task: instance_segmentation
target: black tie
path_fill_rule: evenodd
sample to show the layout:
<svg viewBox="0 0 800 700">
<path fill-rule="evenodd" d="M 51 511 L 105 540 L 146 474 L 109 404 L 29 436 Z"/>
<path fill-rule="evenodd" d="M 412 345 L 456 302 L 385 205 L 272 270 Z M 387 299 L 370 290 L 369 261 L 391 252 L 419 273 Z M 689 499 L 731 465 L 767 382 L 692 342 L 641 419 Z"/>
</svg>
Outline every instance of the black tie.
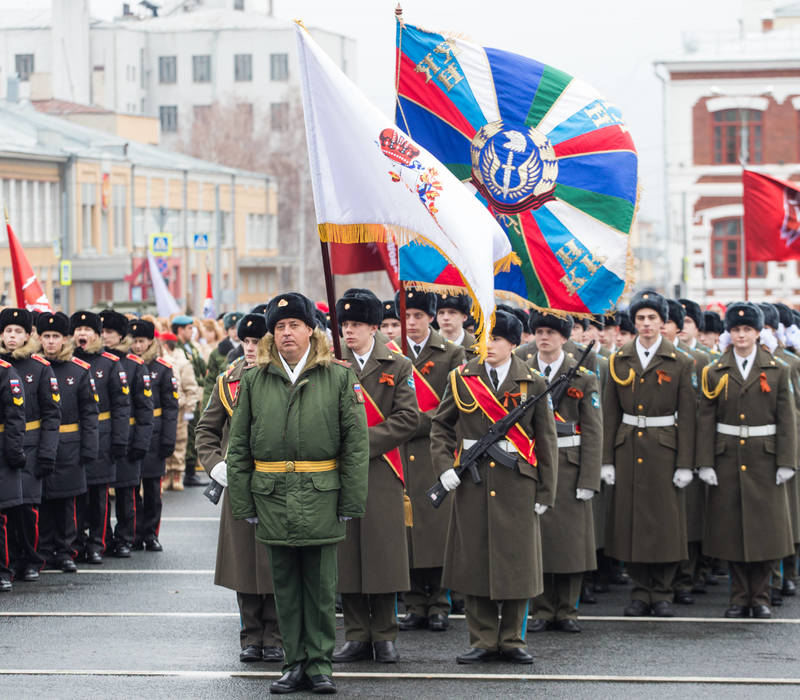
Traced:
<svg viewBox="0 0 800 700">
<path fill-rule="evenodd" d="M 364 357 L 360 357 L 358 358 L 359 360 L 360 366 L 363 368 L 365 364 L 366 360 Z"/>
<path fill-rule="evenodd" d="M 414 345 L 413 347 L 414 347 L 415 354 L 417 357 L 420 353 L 422 348 L 421 345 Z"/>
<path fill-rule="evenodd" d="M 551 369 L 552 369 L 551 365 L 547 365 L 544 370 L 544 376 L 548 379 L 551 373 Z"/>
<path fill-rule="evenodd" d="M 492 382 L 494 389 L 497 390 L 499 385 L 499 380 L 498 375 L 496 369 L 492 368 L 489 373 L 490 378 Z"/>
<path fill-rule="evenodd" d="M 649 357 L 650 352 L 649 350 L 645 350 L 644 353 L 644 355 L 646 358 Z"/>
<path fill-rule="evenodd" d="M 745 370 L 747 365 L 748 360 L 746 359 L 744 359 L 742 363 L 742 372 L 743 374 Z"/>
</svg>

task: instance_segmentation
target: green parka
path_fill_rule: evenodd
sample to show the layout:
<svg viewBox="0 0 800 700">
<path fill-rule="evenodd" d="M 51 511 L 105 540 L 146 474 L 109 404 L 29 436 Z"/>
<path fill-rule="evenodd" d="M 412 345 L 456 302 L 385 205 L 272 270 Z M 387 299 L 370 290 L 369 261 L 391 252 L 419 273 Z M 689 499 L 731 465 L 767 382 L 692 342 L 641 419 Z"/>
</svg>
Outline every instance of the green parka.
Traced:
<svg viewBox="0 0 800 700">
<path fill-rule="evenodd" d="M 305 368 L 293 386 L 282 365 L 272 334 L 267 334 L 258 345 L 257 367 L 243 375 L 236 410 L 232 417 L 228 448 L 228 488 L 234 519 L 259 518 L 255 538 L 268 545 L 300 547 L 335 543 L 344 539 L 346 528 L 338 516 L 363 517 L 365 510 L 369 456 L 369 440 L 362 395 L 354 371 L 334 361 L 321 331 L 315 329 Z M 337 468 L 329 471 L 264 473 L 255 470 L 255 461 L 317 461 L 337 459 Z"/>
</svg>

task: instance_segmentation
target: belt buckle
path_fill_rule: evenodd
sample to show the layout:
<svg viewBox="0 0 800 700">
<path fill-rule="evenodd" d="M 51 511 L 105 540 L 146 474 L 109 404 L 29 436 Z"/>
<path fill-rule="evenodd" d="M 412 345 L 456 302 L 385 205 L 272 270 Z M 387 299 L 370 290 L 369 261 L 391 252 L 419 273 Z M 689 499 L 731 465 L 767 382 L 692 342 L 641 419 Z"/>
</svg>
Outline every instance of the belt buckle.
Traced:
<svg viewBox="0 0 800 700">
<path fill-rule="evenodd" d="M 647 427 L 646 423 L 647 417 L 642 415 L 636 415 L 636 424 L 638 428 L 643 429 Z"/>
<path fill-rule="evenodd" d="M 751 427 L 747 425 L 743 425 L 739 427 L 739 434 L 740 438 L 748 438 L 750 437 L 749 432 L 749 427 Z"/>
<path fill-rule="evenodd" d="M 286 472 L 294 472 L 295 470 L 295 462 L 293 461 L 286 461 L 285 466 Z"/>
</svg>

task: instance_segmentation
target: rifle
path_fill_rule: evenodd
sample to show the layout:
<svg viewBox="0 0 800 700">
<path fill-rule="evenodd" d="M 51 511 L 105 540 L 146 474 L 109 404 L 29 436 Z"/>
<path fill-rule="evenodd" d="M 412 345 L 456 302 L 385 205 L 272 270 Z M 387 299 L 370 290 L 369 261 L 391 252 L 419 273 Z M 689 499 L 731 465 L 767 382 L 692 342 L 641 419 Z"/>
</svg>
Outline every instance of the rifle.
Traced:
<svg viewBox="0 0 800 700">
<path fill-rule="evenodd" d="M 559 390 L 569 384 L 595 344 L 595 341 L 591 341 L 577 363 L 565 373 L 560 374 L 544 391 L 523 401 L 505 416 L 491 426 L 488 431 L 469 448 L 462 453 L 459 466 L 454 468 L 457 476 L 461 477 L 465 472 L 469 473 L 474 483 L 479 484 L 483 482 L 476 467 L 481 459 L 488 456 L 504 467 L 511 469 L 516 468 L 516 456 L 509 454 L 497 446 L 498 442 L 504 438 L 513 425 L 523 417 L 527 410 L 546 396 Z M 436 509 L 440 506 L 448 492 L 438 479 L 435 484 L 426 492 L 426 496 Z"/>
</svg>

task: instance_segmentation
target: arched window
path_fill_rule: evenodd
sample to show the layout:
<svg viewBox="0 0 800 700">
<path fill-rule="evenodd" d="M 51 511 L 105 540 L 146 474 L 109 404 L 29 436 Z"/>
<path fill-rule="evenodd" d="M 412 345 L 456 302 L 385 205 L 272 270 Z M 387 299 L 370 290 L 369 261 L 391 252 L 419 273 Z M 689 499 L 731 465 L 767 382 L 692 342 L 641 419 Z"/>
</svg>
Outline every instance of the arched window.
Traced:
<svg viewBox="0 0 800 700">
<path fill-rule="evenodd" d="M 713 278 L 742 278 L 742 221 L 741 217 L 722 219 L 712 222 L 711 248 L 712 274 Z M 766 277 L 766 262 L 748 262 L 748 277 L 761 278 Z"/>
<path fill-rule="evenodd" d="M 763 163 L 763 111 L 751 109 L 725 109 L 713 112 L 713 151 L 715 164 L 758 163 Z"/>
</svg>

